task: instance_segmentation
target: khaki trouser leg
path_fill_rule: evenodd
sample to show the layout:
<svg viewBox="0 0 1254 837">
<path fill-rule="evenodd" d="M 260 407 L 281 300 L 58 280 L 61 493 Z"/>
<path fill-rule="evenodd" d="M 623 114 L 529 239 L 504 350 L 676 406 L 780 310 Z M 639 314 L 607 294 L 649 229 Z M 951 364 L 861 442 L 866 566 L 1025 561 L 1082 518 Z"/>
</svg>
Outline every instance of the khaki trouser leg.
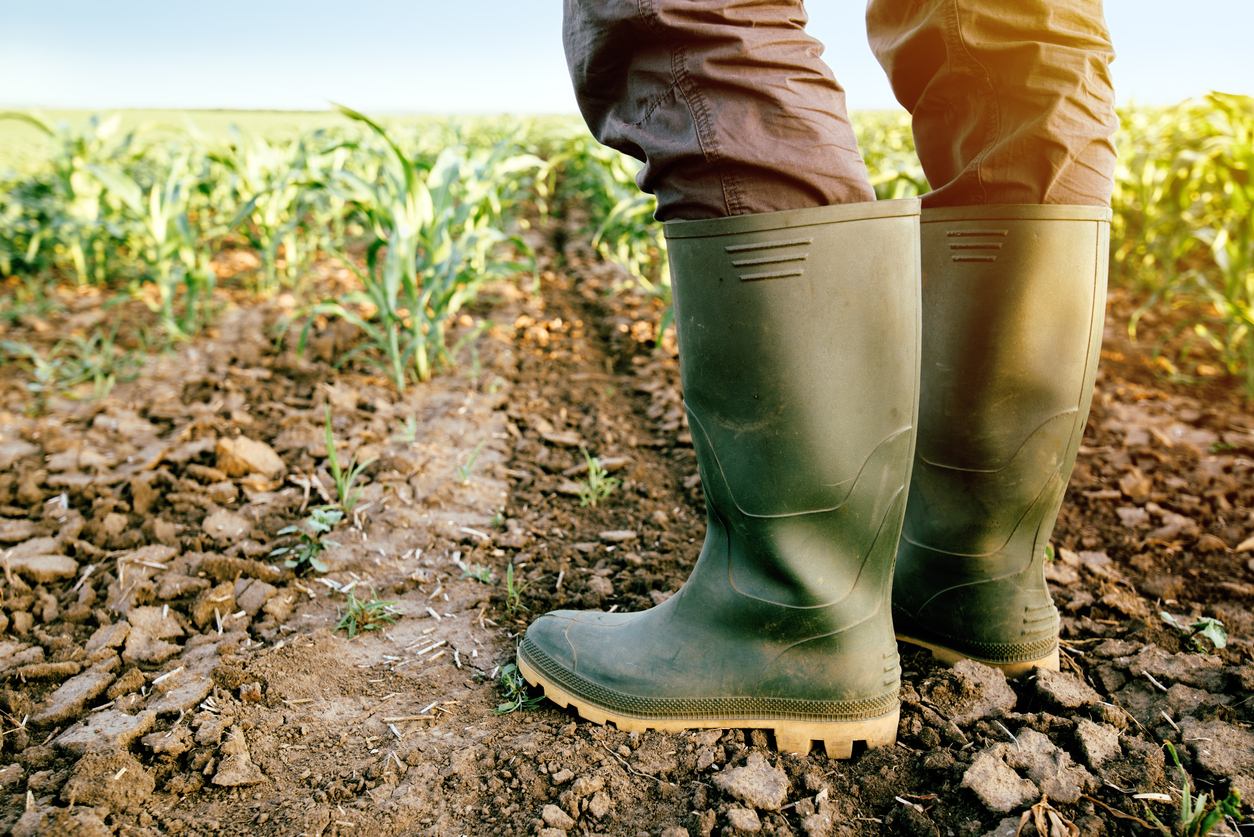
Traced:
<svg viewBox="0 0 1254 837">
<path fill-rule="evenodd" d="M 566 0 L 564 36 L 569 66 L 581 109 L 596 138 L 645 162 L 638 184 L 659 199 L 658 218 L 689 220 L 874 200 L 846 112 L 844 92 L 821 57 L 822 45 L 804 32 L 807 16 L 800 0 Z M 918 152 L 933 191 L 924 198 L 924 207 L 995 204 L 1108 204 L 1115 158 L 1111 136 L 1117 127 L 1108 64 L 1114 57 L 1099 0 L 922 0 L 872 0 L 867 13 L 869 37 L 901 103 L 912 112 Z"/>
<path fill-rule="evenodd" d="M 901 104 L 911 112 L 917 151 L 933 191 L 923 198 L 924 207 L 1018 204 L 1109 205 L 1116 154 L 1111 138 L 1118 126 L 1108 64 L 1115 58 L 1099 0 L 962 0 L 871 0 L 867 12 L 868 36 Z"/>
</svg>

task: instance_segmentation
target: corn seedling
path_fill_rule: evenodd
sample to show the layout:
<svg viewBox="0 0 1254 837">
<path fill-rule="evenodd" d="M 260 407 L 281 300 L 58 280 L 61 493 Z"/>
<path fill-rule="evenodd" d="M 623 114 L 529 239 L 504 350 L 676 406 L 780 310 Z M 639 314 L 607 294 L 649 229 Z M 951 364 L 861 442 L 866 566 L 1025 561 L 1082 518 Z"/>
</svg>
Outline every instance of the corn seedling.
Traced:
<svg viewBox="0 0 1254 837">
<path fill-rule="evenodd" d="M 532 696 L 528 694 L 528 684 L 514 662 L 501 667 L 499 682 L 504 690 L 505 701 L 499 705 L 495 711 L 499 714 L 508 714 L 518 710 L 532 709 L 544 702 L 544 695 Z"/>
<path fill-rule="evenodd" d="M 354 589 L 348 589 L 345 612 L 334 630 L 345 630 L 350 640 L 354 638 L 357 633 L 381 630 L 387 625 L 394 624 L 402 615 L 394 608 L 398 601 L 380 601 L 375 591 L 371 590 L 371 600 L 367 601 L 356 598 Z"/>
<path fill-rule="evenodd" d="M 491 568 L 477 564 L 465 568 L 460 578 L 464 580 L 468 578 L 490 586 L 495 585 L 494 575 Z"/>
<path fill-rule="evenodd" d="M 1175 830 L 1170 829 L 1158 819 L 1152 811 L 1147 809 L 1147 817 L 1164 836 L 1171 837 L 1206 837 L 1217 824 L 1226 817 L 1235 817 L 1240 814 L 1241 806 L 1240 794 L 1235 788 L 1230 791 L 1224 800 L 1209 801 L 1206 793 L 1192 795 L 1188 774 L 1183 768 L 1173 745 L 1168 741 L 1165 746 L 1181 776 L 1181 802 Z"/>
<path fill-rule="evenodd" d="M 376 461 L 377 457 L 373 457 L 358 464 L 355 452 L 345 469 L 340 464 L 333 437 L 331 419 L 331 409 L 329 404 L 326 408 L 325 435 L 329 468 L 337 493 L 338 503 L 345 513 L 351 513 L 361 493 L 362 487 L 355 487 L 355 483 L 366 467 Z"/>
<path fill-rule="evenodd" d="M 608 475 L 601 465 L 599 459 L 592 457 L 585 448 L 583 452 L 588 468 L 587 477 L 579 483 L 579 494 L 581 507 L 595 507 L 606 499 L 621 485 L 621 481 Z"/>
<path fill-rule="evenodd" d="M 1183 622 L 1183 617 L 1177 617 L 1165 611 L 1159 614 L 1164 622 L 1187 636 L 1195 649 L 1201 651 L 1207 650 L 1206 646 L 1201 642 L 1202 638 L 1208 639 L 1215 649 L 1224 649 L 1227 644 L 1227 634 L 1220 620 L 1210 617 L 1201 617 L 1190 623 Z"/>
<path fill-rule="evenodd" d="M 457 466 L 455 470 L 459 484 L 464 486 L 469 483 L 474 465 L 485 443 L 481 441 L 474 449 L 465 465 Z"/>
<path fill-rule="evenodd" d="M 344 513 L 337 509 L 314 508 L 305 522 L 306 529 L 296 525 L 287 526 L 277 532 L 280 536 L 296 534 L 299 539 L 298 543 L 273 550 L 269 555 L 276 557 L 286 555 L 285 566 L 295 569 L 299 574 L 311 569 L 320 573 L 327 573 L 328 567 L 318 556 L 330 546 L 340 546 L 338 542 L 325 539 L 323 535 L 330 532 L 344 518 Z"/>
</svg>

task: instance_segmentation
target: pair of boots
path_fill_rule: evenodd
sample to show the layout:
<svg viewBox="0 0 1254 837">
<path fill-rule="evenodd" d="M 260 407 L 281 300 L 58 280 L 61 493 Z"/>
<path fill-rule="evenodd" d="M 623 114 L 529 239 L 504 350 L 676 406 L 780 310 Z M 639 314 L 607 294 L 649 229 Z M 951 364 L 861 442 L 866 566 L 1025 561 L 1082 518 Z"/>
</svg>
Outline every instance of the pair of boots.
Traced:
<svg viewBox="0 0 1254 837">
<path fill-rule="evenodd" d="M 893 743 L 898 725 L 899 639 L 925 647 L 946 664 L 968 657 L 1015 673 L 1058 666 L 1058 615 L 1045 584 L 1043 560 L 1088 414 L 1102 332 L 1110 212 L 1102 207 L 994 206 L 921 210 L 916 199 L 667 223 L 684 396 L 707 507 L 708 529 L 700 557 L 686 585 L 665 603 L 642 613 L 553 612 L 533 623 L 519 649 L 519 669 L 553 701 L 621 729 L 771 728 L 781 750 L 803 753 L 822 741 L 829 757 L 848 758 L 856 741 L 874 747 Z"/>
</svg>

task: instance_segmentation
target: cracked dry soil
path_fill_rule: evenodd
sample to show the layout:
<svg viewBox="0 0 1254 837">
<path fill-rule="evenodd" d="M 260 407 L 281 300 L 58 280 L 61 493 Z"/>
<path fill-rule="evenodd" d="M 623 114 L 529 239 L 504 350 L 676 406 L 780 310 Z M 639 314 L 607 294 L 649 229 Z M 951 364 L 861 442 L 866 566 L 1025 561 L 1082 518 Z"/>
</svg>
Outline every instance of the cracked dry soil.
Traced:
<svg viewBox="0 0 1254 837">
<path fill-rule="evenodd" d="M 572 234 L 560 252 L 542 242 L 542 293 L 492 285 L 475 312 L 496 322 L 458 372 L 399 396 L 365 369 L 335 374 L 328 363 L 354 341 L 351 329 L 327 323 L 304 359 L 267 336 L 280 311 L 260 304 L 228 309 L 216 330 L 97 402 L 54 401 L 42 417 L 27 417 L 21 380 L 0 379 L 0 551 L 5 565 L 0 640 L 3 734 L 0 756 L 0 829 L 16 835 L 662 835 L 1012 835 L 1027 811 L 1025 834 L 1141 834 L 1147 806 L 1170 823 L 1176 804 L 1136 800 L 1135 793 L 1180 794 L 1162 743 L 1173 742 L 1198 789 L 1254 797 L 1253 613 L 1254 415 L 1226 390 L 1194 394 L 1160 383 L 1121 327 L 1131 302 L 1115 291 L 1093 412 L 1054 541 L 1059 556 L 1048 571 L 1063 618 L 1063 671 L 1011 680 L 974 662 L 943 670 L 906 645 L 899 743 L 844 762 L 777 754 L 762 731 L 629 734 L 588 724 L 550 704 L 502 715 L 499 674 L 531 616 L 555 607 L 645 609 L 683 584 L 704 533 L 702 496 L 683 414 L 673 342 L 654 345 L 659 305 L 633 293 L 606 294 L 622 278 Z M 327 575 L 296 576 L 270 555 L 329 484 L 322 420 L 329 405 L 340 456 L 374 457 L 357 510 L 333 533 Z M 350 640 L 335 630 L 347 589 L 397 602 L 398 621 Z M 598 456 L 623 484 L 598 508 L 580 508 L 581 446 Z M 1228 627 L 1227 648 L 1195 643 L 1158 617 L 1164 609 L 1185 620 L 1216 616 Z M 511 563 L 522 593 L 513 601 L 502 583 Z M 487 567 L 494 585 L 466 576 Z"/>
</svg>

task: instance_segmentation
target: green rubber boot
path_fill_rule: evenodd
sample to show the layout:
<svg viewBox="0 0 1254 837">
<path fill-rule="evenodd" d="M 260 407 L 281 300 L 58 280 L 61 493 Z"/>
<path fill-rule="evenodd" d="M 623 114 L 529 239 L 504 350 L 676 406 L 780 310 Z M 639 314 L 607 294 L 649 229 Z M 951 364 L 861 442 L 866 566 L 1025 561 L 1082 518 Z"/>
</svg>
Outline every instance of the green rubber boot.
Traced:
<svg viewBox="0 0 1254 837">
<path fill-rule="evenodd" d="M 1075 460 L 1089 411 L 1102 336 L 1107 274 L 1110 211 L 1104 208 L 1065 206 L 986 206 L 925 210 L 921 218 L 923 266 L 923 353 L 917 450 L 894 582 L 893 609 L 898 639 L 925 647 L 946 664 L 968 657 L 998 667 L 1014 676 L 1038 666 L 1058 670 L 1058 616 L 1044 578 L 1045 553 Z"/>
<path fill-rule="evenodd" d="M 899 662 L 891 621 L 891 576 L 913 456 L 919 346 L 918 200 L 901 200 L 796 210 L 712 220 L 667 223 L 684 395 L 707 508 L 707 535 L 693 573 L 681 590 L 656 608 L 636 613 L 553 611 L 531 625 L 518 651 L 520 671 L 551 699 L 598 723 L 612 722 L 623 729 L 771 728 L 780 749 L 804 754 L 820 740 L 830 757 L 847 758 L 858 740 L 872 747 L 892 744 L 897 730 Z"/>
</svg>

